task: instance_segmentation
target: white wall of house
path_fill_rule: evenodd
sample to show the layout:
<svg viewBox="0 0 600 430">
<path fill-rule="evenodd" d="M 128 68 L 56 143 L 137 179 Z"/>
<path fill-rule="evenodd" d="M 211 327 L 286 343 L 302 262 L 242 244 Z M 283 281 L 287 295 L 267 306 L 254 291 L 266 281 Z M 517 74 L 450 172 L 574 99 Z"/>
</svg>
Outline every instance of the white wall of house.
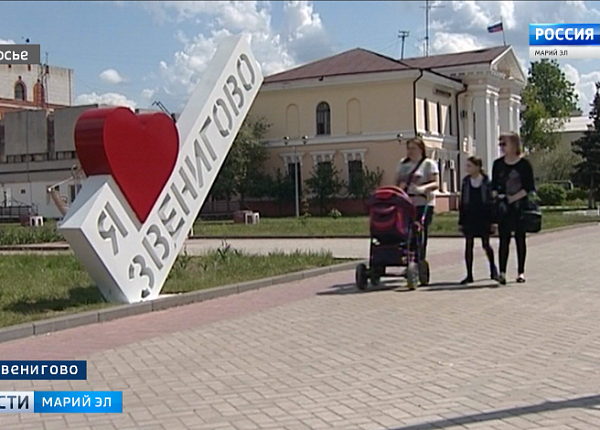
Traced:
<svg viewBox="0 0 600 430">
<path fill-rule="evenodd" d="M 7 201 L 11 204 L 37 205 L 39 215 L 49 219 L 60 219 L 62 216 L 50 196 L 46 191 L 53 183 L 39 182 L 33 182 L 29 183 L 13 183 L 0 185 L 0 203 L 4 204 L 5 197 L 9 197 Z M 72 182 L 57 186 L 59 194 L 66 197 L 69 204 L 73 201 L 78 191 L 78 187 Z"/>
</svg>

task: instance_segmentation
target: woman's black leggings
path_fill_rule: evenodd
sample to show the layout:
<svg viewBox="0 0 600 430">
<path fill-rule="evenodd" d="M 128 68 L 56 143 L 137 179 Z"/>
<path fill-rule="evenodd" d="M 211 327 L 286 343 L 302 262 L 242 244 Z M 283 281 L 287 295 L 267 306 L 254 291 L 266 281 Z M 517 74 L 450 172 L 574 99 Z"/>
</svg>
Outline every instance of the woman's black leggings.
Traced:
<svg viewBox="0 0 600 430">
<path fill-rule="evenodd" d="M 467 268 L 467 272 L 468 276 L 472 277 L 473 273 L 473 262 L 474 256 L 473 251 L 475 239 L 473 236 L 466 235 L 465 260 Z M 483 235 L 481 239 L 482 246 L 486 253 L 489 263 L 490 270 L 493 275 L 495 268 L 494 259 L 494 253 L 492 248 L 490 245 L 490 235 Z"/>
<path fill-rule="evenodd" d="M 516 243 L 518 266 L 518 274 L 523 274 L 525 271 L 525 265 L 527 248 L 526 247 L 526 233 L 519 223 L 519 212 L 517 208 L 512 205 L 509 208 L 508 212 L 498 225 L 500 242 L 499 251 L 499 268 L 501 273 L 506 273 L 511 238 L 513 231 Z"/>
</svg>

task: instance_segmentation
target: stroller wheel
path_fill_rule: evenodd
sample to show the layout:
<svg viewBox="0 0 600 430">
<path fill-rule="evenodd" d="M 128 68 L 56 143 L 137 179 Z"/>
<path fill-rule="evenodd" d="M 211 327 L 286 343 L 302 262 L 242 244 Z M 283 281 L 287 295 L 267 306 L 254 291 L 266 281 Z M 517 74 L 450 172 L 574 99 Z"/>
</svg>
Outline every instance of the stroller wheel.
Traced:
<svg viewBox="0 0 600 430">
<path fill-rule="evenodd" d="M 362 263 L 356 267 L 355 278 L 357 288 L 362 291 L 366 290 L 368 283 L 368 270 L 366 265 Z"/>
<path fill-rule="evenodd" d="M 421 285 L 425 286 L 429 284 L 430 280 L 430 268 L 428 262 L 425 260 L 421 260 L 418 265 L 418 271 L 419 281 Z"/>
<path fill-rule="evenodd" d="M 408 265 L 406 272 L 407 285 L 410 290 L 414 290 L 418 287 L 419 283 L 419 269 L 417 263 L 411 261 Z"/>
</svg>

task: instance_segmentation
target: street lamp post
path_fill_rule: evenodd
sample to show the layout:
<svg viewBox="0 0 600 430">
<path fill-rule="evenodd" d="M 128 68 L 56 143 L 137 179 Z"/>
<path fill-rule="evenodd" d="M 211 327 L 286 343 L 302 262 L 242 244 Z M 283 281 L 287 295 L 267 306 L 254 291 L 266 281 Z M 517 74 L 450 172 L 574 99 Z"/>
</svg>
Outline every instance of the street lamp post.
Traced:
<svg viewBox="0 0 600 430">
<path fill-rule="evenodd" d="M 294 145 L 294 151 L 293 155 L 294 165 L 294 173 L 295 195 L 295 203 L 296 217 L 300 217 L 299 198 L 299 185 L 298 176 L 299 164 L 297 157 L 297 146 L 299 145 Z M 302 136 L 302 141 L 305 146 L 309 138 L 306 136 Z M 289 137 L 285 135 L 284 140 L 284 144 L 287 146 L 289 142 Z"/>
</svg>

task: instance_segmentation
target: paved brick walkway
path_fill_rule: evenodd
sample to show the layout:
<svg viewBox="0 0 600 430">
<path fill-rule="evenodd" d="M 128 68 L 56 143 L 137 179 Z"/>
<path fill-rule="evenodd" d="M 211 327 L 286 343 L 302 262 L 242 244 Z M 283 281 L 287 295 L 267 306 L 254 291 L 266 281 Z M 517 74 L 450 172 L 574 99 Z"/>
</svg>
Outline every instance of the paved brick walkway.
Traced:
<svg viewBox="0 0 600 430">
<path fill-rule="evenodd" d="M 1 359 L 88 359 L 88 381 L 4 381 L 1 390 L 123 390 L 125 413 L 110 415 L 0 414 L 0 429 L 84 429 L 307 430 L 378 430 L 475 429 L 506 430 L 531 429 L 564 430 L 600 428 L 600 270 L 600 227 L 594 226 L 530 238 L 527 284 L 488 289 L 488 280 L 464 289 L 450 284 L 464 275 L 461 242 L 457 240 L 455 249 L 432 254 L 434 285 L 414 292 L 389 289 L 357 294 L 353 287 L 353 272 L 344 272 L 193 305 L 60 332 L 51 335 L 0 344 Z M 484 259 L 479 251 L 475 275 L 486 276 Z M 509 274 L 514 278 L 514 253 Z"/>
</svg>

